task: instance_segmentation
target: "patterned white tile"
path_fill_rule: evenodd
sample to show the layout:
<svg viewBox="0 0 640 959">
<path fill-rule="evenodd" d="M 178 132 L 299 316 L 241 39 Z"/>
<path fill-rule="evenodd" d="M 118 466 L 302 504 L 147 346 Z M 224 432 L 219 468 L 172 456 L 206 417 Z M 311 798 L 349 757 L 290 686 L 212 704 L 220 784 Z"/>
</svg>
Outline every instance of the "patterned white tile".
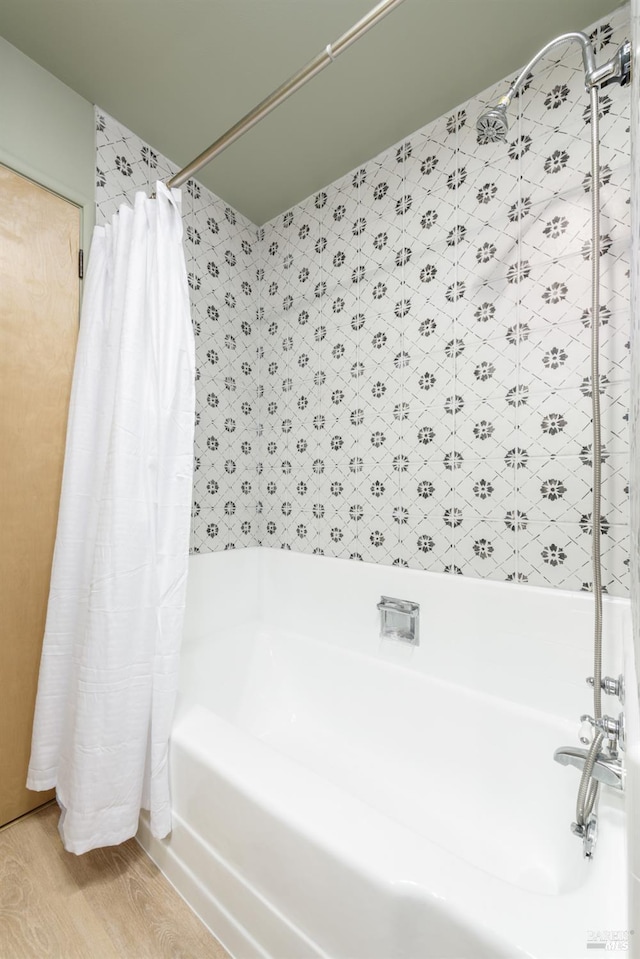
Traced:
<svg viewBox="0 0 640 959">
<path fill-rule="evenodd" d="M 504 520 L 508 512 L 518 506 L 515 494 L 517 477 L 515 466 L 507 464 L 503 455 L 498 459 L 487 458 L 483 459 L 475 459 L 465 457 L 460 467 L 455 473 L 455 508 L 459 515 L 471 520 L 476 519 L 490 519 L 496 521 Z"/>
<path fill-rule="evenodd" d="M 520 471 L 517 477 L 517 501 L 522 505 L 530 521 L 544 522 L 548 521 L 574 523 L 579 522 L 581 516 L 590 511 L 592 507 L 592 484 L 591 469 L 585 469 L 579 457 L 557 456 L 552 458 L 536 457 L 529 460 L 527 469 Z"/>
<path fill-rule="evenodd" d="M 582 584 L 591 581 L 590 554 L 590 540 L 582 534 L 578 525 L 550 521 L 546 523 L 529 522 L 524 529 L 518 530 L 518 573 L 523 581 L 535 586 L 548 586 L 577 590 L 582 588 Z"/>
<path fill-rule="evenodd" d="M 455 530 L 455 562 L 464 574 L 490 579 L 506 580 L 516 573 L 516 535 L 514 530 L 510 528 L 504 520 L 498 521 L 483 519 L 465 518 Z"/>
<path fill-rule="evenodd" d="M 442 516 L 431 517 L 425 516 L 416 521 L 409 529 L 404 529 L 398 547 L 398 558 L 402 562 L 395 565 L 407 565 L 414 568 L 438 572 L 453 572 L 455 565 L 455 530 L 445 522 Z"/>
<path fill-rule="evenodd" d="M 321 190 L 258 230 L 195 182 L 184 190 L 185 234 L 199 366 L 193 548 L 203 551 L 258 543 L 324 555 L 577 589 L 590 584 L 591 417 L 589 352 L 591 299 L 589 118 L 578 49 L 542 63 L 512 108 L 508 142 L 478 146 L 474 118 L 507 88 L 503 80 Z M 629 357 L 629 93 L 610 86 L 601 95 L 601 351 L 603 440 L 603 555 L 607 590 L 621 595 L 627 590 Z M 98 133 L 99 215 L 104 218 L 136 188 L 168 174 L 169 162 L 106 116 Z M 599 56 L 609 55 L 628 31 L 628 8 L 620 8 L 593 28 Z"/>
<path fill-rule="evenodd" d="M 469 405 L 463 411 L 464 415 L 456 417 L 455 450 L 466 459 L 503 459 L 507 452 L 517 445 L 518 437 L 516 422 L 516 409 L 508 401 L 503 393 Z"/>
<path fill-rule="evenodd" d="M 448 468 L 443 460 L 434 458 L 416 461 L 407 457 L 408 462 L 400 464 L 402 469 L 398 472 L 399 490 L 399 505 L 405 510 L 409 517 L 415 518 L 431 516 L 442 518 L 455 508 L 454 494 L 455 472 Z"/>
</svg>

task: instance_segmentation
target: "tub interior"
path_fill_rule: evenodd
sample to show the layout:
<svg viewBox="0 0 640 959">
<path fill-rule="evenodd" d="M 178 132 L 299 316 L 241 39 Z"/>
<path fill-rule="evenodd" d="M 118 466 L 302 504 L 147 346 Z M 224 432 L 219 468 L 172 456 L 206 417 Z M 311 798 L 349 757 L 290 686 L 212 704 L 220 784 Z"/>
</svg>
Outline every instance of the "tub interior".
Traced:
<svg viewBox="0 0 640 959">
<path fill-rule="evenodd" d="M 198 669 L 208 679 L 191 699 L 300 766 L 305 767 L 392 820 L 479 869 L 529 891 L 553 896 L 577 888 L 584 881 L 585 863 L 575 854 L 575 839 L 568 828 L 575 806 L 576 777 L 553 761 L 554 748 L 576 736 L 571 723 L 442 681 L 313 640 L 299 634 L 276 634 L 254 628 L 217 638 L 198 654 Z M 616 796 L 606 796 L 600 806 L 601 819 L 615 823 L 624 813 Z"/>
<path fill-rule="evenodd" d="M 142 842 L 177 885 L 185 887 L 201 913 L 243 959 L 328 959 L 443 959 L 584 958 L 588 928 L 624 928 L 626 911 L 624 795 L 607 788 L 601 792 L 597 857 L 588 863 L 572 832 L 579 773 L 552 761 L 556 747 L 577 744 L 578 716 L 591 708 L 591 692 L 584 681 L 592 666 L 592 598 L 588 596 L 261 549 L 192 559 L 177 711 L 170 748 L 174 833 L 166 843 L 154 843 L 147 833 Z M 380 638 L 377 604 L 383 594 L 420 603 L 422 642 L 415 648 Z M 616 676 L 621 666 L 622 638 L 629 634 L 629 603 L 604 597 L 604 672 Z"/>
</svg>

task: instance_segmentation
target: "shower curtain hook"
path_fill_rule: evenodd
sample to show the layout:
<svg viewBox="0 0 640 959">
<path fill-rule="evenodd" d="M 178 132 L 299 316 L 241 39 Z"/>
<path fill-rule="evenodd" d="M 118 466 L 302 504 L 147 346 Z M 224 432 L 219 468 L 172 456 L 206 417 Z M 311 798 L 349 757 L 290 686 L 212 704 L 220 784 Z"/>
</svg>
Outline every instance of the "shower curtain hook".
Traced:
<svg viewBox="0 0 640 959">
<path fill-rule="evenodd" d="M 325 52 L 332 62 L 335 61 L 336 57 L 333 52 L 331 43 L 328 43 L 325 49 Z"/>
</svg>

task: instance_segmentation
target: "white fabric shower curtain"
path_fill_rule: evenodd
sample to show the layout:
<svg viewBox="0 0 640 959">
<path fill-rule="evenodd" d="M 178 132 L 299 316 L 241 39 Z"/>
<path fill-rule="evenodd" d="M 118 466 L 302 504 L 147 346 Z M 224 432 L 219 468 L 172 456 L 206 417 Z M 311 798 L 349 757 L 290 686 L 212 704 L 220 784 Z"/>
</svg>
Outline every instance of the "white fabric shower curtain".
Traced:
<svg viewBox="0 0 640 959">
<path fill-rule="evenodd" d="M 171 829 L 168 771 L 168 740 L 175 698 L 186 586 L 192 481 L 195 396 L 194 346 L 182 236 L 180 193 L 157 183 L 155 200 L 138 192 L 132 208 L 123 206 L 109 224 L 95 229 L 87 273 L 70 408 L 62 489 L 27 786 L 35 791 L 55 787 L 61 808 L 60 831 L 66 850 L 79 854 L 96 847 L 120 843 L 136 833 L 140 808 L 149 809 L 153 835 L 163 838 Z"/>
</svg>

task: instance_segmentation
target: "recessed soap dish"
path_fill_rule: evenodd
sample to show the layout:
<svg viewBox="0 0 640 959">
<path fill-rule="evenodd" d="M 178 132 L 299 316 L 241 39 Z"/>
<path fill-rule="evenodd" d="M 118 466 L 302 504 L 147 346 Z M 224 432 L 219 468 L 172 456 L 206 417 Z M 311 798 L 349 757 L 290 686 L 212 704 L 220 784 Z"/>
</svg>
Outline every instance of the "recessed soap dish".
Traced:
<svg viewBox="0 0 640 959">
<path fill-rule="evenodd" d="M 377 607 L 380 612 L 380 637 L 384 639 L 393 639 L 415 646 L 419 646 L 419 604 L 409 601 L 383 595 Z"/>
</svg>

